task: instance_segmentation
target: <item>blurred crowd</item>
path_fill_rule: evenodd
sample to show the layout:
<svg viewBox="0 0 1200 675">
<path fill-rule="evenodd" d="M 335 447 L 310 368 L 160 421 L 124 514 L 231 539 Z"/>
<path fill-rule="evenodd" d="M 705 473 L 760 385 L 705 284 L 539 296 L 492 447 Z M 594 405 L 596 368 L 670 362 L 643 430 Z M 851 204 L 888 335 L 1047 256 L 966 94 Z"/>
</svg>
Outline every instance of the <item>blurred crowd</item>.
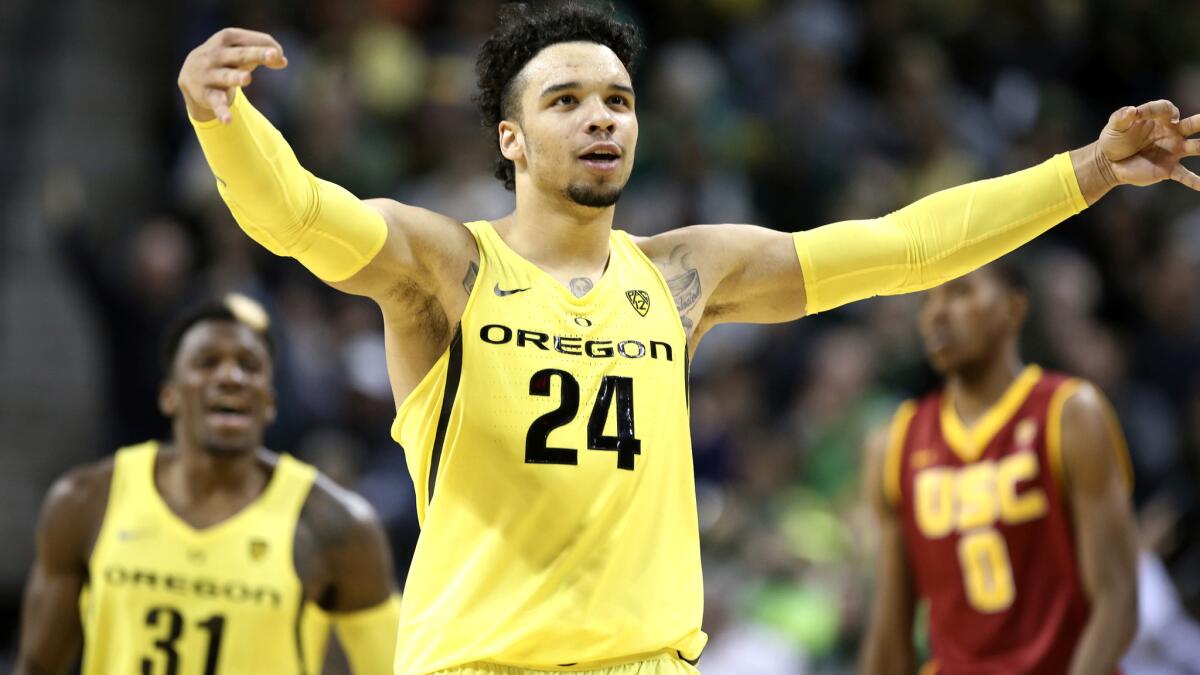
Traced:
<svg viewBox="0 0 1200 675">
<path fill-rule="evenodd" d="M 617 210 L 616 226 L 643 235 L 700 222 L 747 222 L 791 232 L 842 219 L 878 216 L 943 187 L 1019 169 L 1092 140 L 1117 106 L 1169 96 L 1187 114 L 1200 112 L 1200 4 L 1190 0 L 790 0 L 663 0 L 616 3 L 620 14 L 640 25 L 650 46 L 635 77 L 641 130 L 635 175 Z M 706 582 L 707 673 L 842 673 L 852 665 L 870 597 L 873 523 L 860 491 L 860 450 L 866 433 L 888 420 L 897 403 L 934 385 L 914 326 L 919 295 L 871 300 L 785 326 L 722 326 L 707 337 L 695 360 L 692 385 L 693 435 Z M 155 114 L 155 198 L 138 207 L 140 217 L 118 223 L 72 203 L 70 179 L 53 186 L 55 246 L 87 307 L 104 374 L 95 456 L 167 431 L 155 403 L 161 374 L 155 354 L 166 320 L 197 297 L 232 289 L 250 293 L 269 306 L 280 348 L 277 368 L 280 414 L 268 444 L 311 461 L 370 499 L 387 523 L 402 574 L 418 535 L 412 490 L 402 455 L 387 433 L 395 409 L 386 375 L 379 312 L 368 302 L 329 291 L 294 261 L 273 258 L 242 234 L 223 206 L 165 68 L 160 87 L 130 100 Z M 1172 673 L 1153 641 L 1188 635 L 1200 604 L 1200 196 L 1171 184 L 1139 191 L 1121 190 L 1017 254 L 1032 282 L 1034 311 L 1025 333 L 1026 359 L 1092 379 L 1112 398 L 1129 439 L 1147 578 L 1143 598 L 1142 673 Z M 305 168 L 362 196 L 387 196 L 464 219 L 495 218 L 512 209 L 512 197 L 491 174 L 494 131 L 481 129 L 472 102 L 474 53 L 495 25 L 496 0 L 180 0 L 159 56 L 174 69 L 189 50 L 225 24 L 269 31 L 283 43 L 291 65 L 285 71 L 257 73 L 247 95 L 288 138 Z"/>
</svg>

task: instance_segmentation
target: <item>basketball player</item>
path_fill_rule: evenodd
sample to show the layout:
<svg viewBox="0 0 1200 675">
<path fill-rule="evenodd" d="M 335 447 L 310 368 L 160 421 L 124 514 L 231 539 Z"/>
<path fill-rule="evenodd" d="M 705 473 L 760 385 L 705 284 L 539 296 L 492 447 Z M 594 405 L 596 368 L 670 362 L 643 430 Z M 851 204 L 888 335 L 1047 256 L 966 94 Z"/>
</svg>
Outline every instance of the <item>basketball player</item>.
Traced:
<svg viewBox="0 0 1200 675">
<path fill-rule="evenodd" d="M 1122 432 L 1103 394 L 1090 383 L 1023 363 L 1018 352 L 1019 333 L 1029 307 L 1025 289 L 1013 267 L 1002 261 L 928 291 L 918 319 L 930 363 L 945 380 L 944 388 L 899 408 L 889 433 L 872 437 L 865 484 L 882 526 L 873 611 L 863 657 L 863 672 L 875 675 L 912 673 L 914 604 L 919 596 L 929 602 L 929 630 L 933 658 L 922 674 L 1110 675 L 1133 637 L 1137 623 L 1135 526 L 1131 508 L 1128 458 Z"/>
<path fill-rule="evenodd" d="M 319 674 L 331 620 L 356 674 L 390 673 L 399 611 L 389 550 L 374 512 L 360 497 L 340 488 L 307 464 L 262 448 L 263 429 L 274 417 L 273 348 L 262 307 L 242 295 L 200 306 L 181 318 L 166 342 L 160 408 L 172 421 L 172 439 L 120 449 L 111 460 L 73 470 L 51 487 L 37 530 L 37 556 L 26 590 L 16 673 L 23 675 L 67 673 L 83 640 L 83 674 L 210 675 L 229 673 Z"/>
<path fill-rule="evenodd" d="M 276 254 L 294 257 L 333 287 L 377 302 L 385 320 L 389 373 L 398 412 L 393 428 L 413 478 L 422 530 L 407 581 L 395 664 L 398 673 L 605 669 L 607 673 L 687 673 L 703 648 L 701 572 L 688 425 L 687 363 L 704 333 L 721 322 L 783 322 L 869 296 L 921 290 L 965 273 L 1034 237 L 1124 183 L 1147 184 L 1170 178 L 1200 189 L 1200 179 L 1179 165 L 1180 157 L 1199 153 L 1200 116 L 1180 121 L 1174 105 L 1161 100 L 1115 112 L 1097 142 L 1023 172 L 938 193 L 881 219 L 845 222 L 793 235 L 747 225 L 697 226 L 640 239 L 613 228 L 614 208 L 633 166 L 639 131 L 631 67 L 640 44 L 634 28 L 602 11 L 560 4 L 537 11 L 506 4 L 499 29 L 481 48 L 477 64 L 483 123 L 496 132 L 497 174 L 515 193 L 516 211 L 493 222 L 466 223 L 387 199 L 363 200 L 306 172 L 282 137 L 242 93 L 256 67 L 285 68 L 285 53 L 271 35 L 225 28 L 188 54 L 177 82 L 222 196 L 245 232 Z"/>
</svg>

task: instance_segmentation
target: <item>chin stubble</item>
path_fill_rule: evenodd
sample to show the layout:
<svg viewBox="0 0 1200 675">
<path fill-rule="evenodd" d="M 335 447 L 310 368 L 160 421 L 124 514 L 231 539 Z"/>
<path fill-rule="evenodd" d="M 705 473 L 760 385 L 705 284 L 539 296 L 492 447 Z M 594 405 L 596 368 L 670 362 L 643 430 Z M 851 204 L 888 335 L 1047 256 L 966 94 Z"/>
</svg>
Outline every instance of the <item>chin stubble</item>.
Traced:
<svg viewBox="0 0 1200 675">
<path fill-rule="evenodd" d="M 605 208 L 615 205 L 621 197 L 622 187 L 615 187 L 608 189 L 598 188 L 577 184 L 571 184 L 566 188 L 565 192 L 569 199 L 580 205 L 595 208 Z"/>
</svg>

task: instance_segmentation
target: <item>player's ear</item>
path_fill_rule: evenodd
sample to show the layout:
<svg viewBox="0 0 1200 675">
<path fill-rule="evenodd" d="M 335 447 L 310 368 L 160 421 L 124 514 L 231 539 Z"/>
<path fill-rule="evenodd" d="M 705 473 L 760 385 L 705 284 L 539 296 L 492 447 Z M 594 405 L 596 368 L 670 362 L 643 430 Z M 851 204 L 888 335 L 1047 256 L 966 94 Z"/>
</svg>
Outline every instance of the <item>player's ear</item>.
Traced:
<svg viewBox="0 0 1200 675">
<path fill-rule="evenodd" d="M 524 137 L 521 129 L 514 121 L 504 120 L 498 124 L 499 145 L 501 153 L 508 160 L 515 162 L 525 159 Z"/>
<path fill-rule="evenodd" d="M 159 409 L 162 414 L 167 417 L 174 417 L 178 410 L 179 402 L 179 398 L 178 391 L 172 383 L 168 382 L 163 384 L 160 390 L 158 400 Z"/>
<path fill-rule="evenodd" d="M 268 400 L 264 412 L 264 420 L 268 426 L 276 420 L 277 414 L 276 392 L 272 389 L 268 393 Z"/>
<path fill-rule="evenodd" d="M 1027 317 L 1029 312 L 1029 300 L 1028 295 L 1024 292 L 1018 291 L 1014 291 L 1009 294 L 1009 300 L 1010 314 L 1015 329 L 1019 332 Z"/>
</svg>

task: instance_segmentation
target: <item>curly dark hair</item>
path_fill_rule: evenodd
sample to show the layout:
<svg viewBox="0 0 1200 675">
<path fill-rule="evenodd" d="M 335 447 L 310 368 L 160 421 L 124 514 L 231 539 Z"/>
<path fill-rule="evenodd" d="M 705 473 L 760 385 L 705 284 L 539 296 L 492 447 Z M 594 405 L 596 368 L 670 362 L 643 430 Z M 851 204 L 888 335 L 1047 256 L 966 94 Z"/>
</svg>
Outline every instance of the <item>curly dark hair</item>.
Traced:
<svg viewBox="0 0 1200 675">
<path fill-rule="evenodd" d="M 511 3 L 500 7 L 498 30 L 485 42 L 479 53 L 476 64 L 479 92 L 475 98 L 485 128 L 494 130 L 501 120 L 509 118 L 517 102 L 514 81 L 523 67 L 543 49 L 557 43 L 579 41 L 593 42 L 609 47 L 632 75 L 636 59 L 643 47 L 637 27 L 615 19 L 612 5 L 604 9 L 568 4 L 534 8 L 524 3 Z M 515 165 L 502 155 L 497 144 L 497 153 L 495 174 L 509 190 L 515 190 Z"/>
</svg>

